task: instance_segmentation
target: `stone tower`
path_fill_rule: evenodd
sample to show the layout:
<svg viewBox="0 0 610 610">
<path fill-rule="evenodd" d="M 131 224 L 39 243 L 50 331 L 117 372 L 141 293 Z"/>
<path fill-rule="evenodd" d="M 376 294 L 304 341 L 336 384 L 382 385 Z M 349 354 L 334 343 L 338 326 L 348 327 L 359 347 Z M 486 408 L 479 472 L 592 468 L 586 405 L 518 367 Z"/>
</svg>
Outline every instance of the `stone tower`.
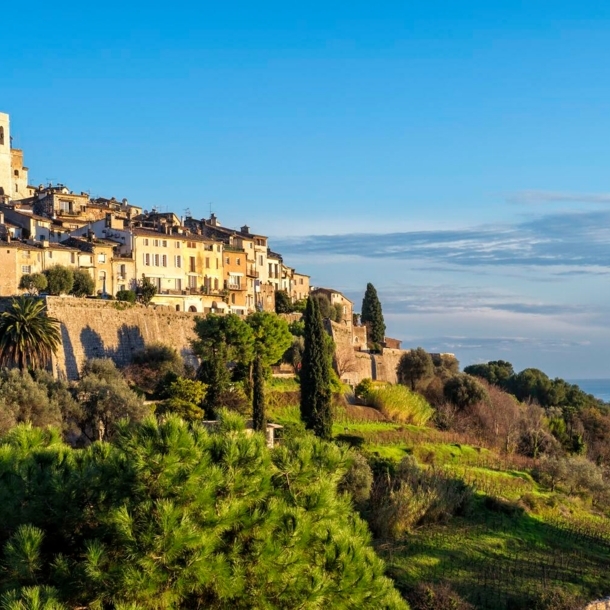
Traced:
<svg viewBox="0 0 610 610">
<path fill-rule="evenodd" d="M 22 199 L 28 197 L 28 168 L 23 166 L 23 150 L 12 148 L 11 143 L 9 114 L 0 113 L 0 200 L 5 200 L 7 196 L 11 199 Z"/>
<path fill-rule="evenodd" d="M 10 128 L 9 115 L 4 113 L 0 113 L 0 201 L 4 200 L 12 195 L 13 188 L 12 183 L 11 159 Z"/>
</svg>

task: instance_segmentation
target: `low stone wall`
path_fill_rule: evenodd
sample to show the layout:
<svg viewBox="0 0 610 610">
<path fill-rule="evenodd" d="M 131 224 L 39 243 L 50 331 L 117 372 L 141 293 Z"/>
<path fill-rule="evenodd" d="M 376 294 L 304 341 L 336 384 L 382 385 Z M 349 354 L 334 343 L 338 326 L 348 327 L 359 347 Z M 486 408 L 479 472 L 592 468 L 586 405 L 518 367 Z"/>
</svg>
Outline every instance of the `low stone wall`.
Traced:
<svg viewBox="0 0 610 610">
<path fill-rule="evenodd" d="M 150 343 L 158 342 L 173 346 L 190 364 L 197 364 L 189 343 L 194 337 L 194 321 L 197 313 L 179 312 L 163 307 L 145 307 L 138 304 L 131 306 L 115 301 L 106 301 L 68 297 L 46 297 L 48 315 L 59 320 L 62 342 L 53 363 L 55 375 L 77 380 L 85 359 L 109 357 L 119 366 L 129 364 L 134 353 Z M 0 299 L 0 310 L 5 310 L 11 299 Z"/>
</svg>

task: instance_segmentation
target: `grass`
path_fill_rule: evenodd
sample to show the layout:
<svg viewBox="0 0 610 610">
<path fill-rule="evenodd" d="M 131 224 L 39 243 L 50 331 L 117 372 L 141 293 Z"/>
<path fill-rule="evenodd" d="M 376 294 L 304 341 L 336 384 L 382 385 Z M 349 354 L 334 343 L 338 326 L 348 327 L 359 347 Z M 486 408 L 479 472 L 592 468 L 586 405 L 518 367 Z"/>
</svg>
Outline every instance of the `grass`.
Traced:
<svg viewBox="0 0 610 610">
<path fill-rule="evenodd" d="M 531 476 L 532 461 L 518 456 L 503 456 L 451 433 L 445 433 L 432 428 L 387 421 L 361 420 L 338 408 L 333 429 L 334 436 L 361 437 L 363 452 L 398 461 L 412 454 L 421 465 L 447 470 L 473 487 L 475 491 L 474 505 L 466 515 L 457 517 L 442 525 L 424 525 L 398 542 L 376 541 L 377 550 L 386 561 L 389 573 L 401 590 L 406 591 L 420 582 L 447 582 L 479 610 L 513 610 L 534 608 L 542 594 L 557 590 L 589 601 L 610 594 L 610 519 L 591 512 L 585 500 L 544 489 Z M 288 426 L 299 425 L 300 416 L 298 404 L 270 410 L 269 419 Z"/>
<path fill-rule="evenodd" d="M 520 464 L 523 460 L 503 457 L 484 447 L 446 441 L 447 434 L 428 428 L 407 427 L 376 424 L 362 426 L 359 431 L 365 438 L 364 451 L 398 461 L 410 454 L 430 468 L 443 468 L 475 489 L 475 504 L 465 516 L 455 517 L 444 525 L 423 526 L 399 542 L 376 541 L 378 552 L 387 562 L 388 570 L 400 589 L 407 591 L 420 582 L 447 582 L 476 608 L 483 610 L 510 610 L 534 608 L 541 597 L 555 590 L 590 601 L 610 593 L 607 575 L 610 571 L 610 519 L 591 514 L 585 502 L 543 489 Z"/>
<path fill-rule="evenodd" d="M 434 411 L 425 399 L 419 394 L 410 390 L 402 385 L 386 385 L 378 387 L 372 387 L 366 394 L 366 404 L 377 409 L 395 421 L 423 426 L 432 418 Z"/>
</svg>

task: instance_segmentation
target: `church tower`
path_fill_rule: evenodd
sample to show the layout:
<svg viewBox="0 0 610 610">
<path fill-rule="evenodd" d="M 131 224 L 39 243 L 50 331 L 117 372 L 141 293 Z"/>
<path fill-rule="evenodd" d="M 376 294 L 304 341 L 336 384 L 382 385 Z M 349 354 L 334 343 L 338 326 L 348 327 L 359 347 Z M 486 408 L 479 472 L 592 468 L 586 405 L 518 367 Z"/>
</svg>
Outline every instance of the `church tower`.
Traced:
<svg viewBox="0 0 610 610">
<path fill-rule="evenodd" d="M 10 129 L 9 115 L 4 113 L 0 113 L 0 201 L 4 200 L 12 195 L 14 185 L 12 185 L 11 158 Z"/>
<path fill-rule="evenodd" d="M 0 201 L 6 200 L 7 197 L 14 200 L 23 199 L 28 196 L 28 168 L 23 166 L 23 150 L 16 149 L 11 146 L 10 125 L 9 115 L 4 113 L 0 113 Z"/>
</svg>

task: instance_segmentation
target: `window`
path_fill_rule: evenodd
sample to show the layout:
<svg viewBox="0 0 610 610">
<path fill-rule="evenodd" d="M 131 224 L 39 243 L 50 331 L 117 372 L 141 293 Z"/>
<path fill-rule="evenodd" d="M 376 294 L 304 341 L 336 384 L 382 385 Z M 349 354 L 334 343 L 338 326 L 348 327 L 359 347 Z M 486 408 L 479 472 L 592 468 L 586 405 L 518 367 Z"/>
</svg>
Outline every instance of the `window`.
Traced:
<svg viewBox="0 0 610 610">
<path fill-rule="evenodd" d="M 32 269 L 31 265 L 22 265 L 21 270 L 23 275 L 24 274 L 30 274 L 32 273 Z"/>
<path fill-rule="evenodd" d="M 19 170 L 14 170 L 14 175 L 15 177 L 19 177 Z"/>
<path fill-rule="evenodd" d="M 162 265 L 163 267 L 167 267 L 167 255 L 163 254 L 162 257 Z"/>
<path fill-rule="evenodd" d="M 225 261 L 227 265 L 230 265 L 230 257 L 226 257 Z"/>
<path fill-rule="evenodd" d="M 76 257 L 75 253 L 71 253 L 71 263 L 74 264 L 75 262 Z"/>
<path fill-rule="evenodd" d="M 180 278 L 176 278 L 175 281 L 175 289 L 181 291 L 182 289 L 182 279 Z"/>
<path fill-rule="evenodd" d="M 167 247 L 167 240 L 162 240 L 162 247 Z"/>
<path fill-rule="evenodd" d="M 217 257 L 216 262 L 216 269 L 219 269 L 219 260 Z"/>
<path fill-rule="evenodd" d="M 175 248 L 179 248 L 181 247 L 181 243 L 180 241 L 176 241 L 175 244 Z"/>
<path fill-rule="evenodd" d="M 93 256 L 89 256 L 89 263 L 92 264 L 93 264 Z"/>
<path fill-rule="evenodd" d="M 154 266 L 159 266 L 159 254 L 155 254 L 154 257 Z"/>
<path fill-rule="evenodd" d="M 106 254 L 104 253 L 100 253 L 102 254 L 98 254 L 98 263 L 106 263 Z"/>
<path fill-rule="evenodd" d="M 42 233 L 39 237 L 39 238 L 42 242 L 45 238 L 45 237 Z"/>
<path fill-rule="evenodd" d="M 218 278 L 215 278 L 214 281 L 214 289 L 217 290 L 219 289 L 219 282 Z"/>
<path fill-rule="evenodd" d="M 231 295 L 231 300 L 232 304 L 235 304 L 236 300 L 235 298 L 235 294 L 233 292 Z"/>
<path fill-rule="evenodd" d="M 54 252 L 50 251 L 48 253 L 48 258 L 51 258 L 49 259 L 53 258 L 53 253 Z"/>
<path fill-rule="evenodd" d="M 259 265 L 262 266 L 263 264 L 263 256 L 261 255 L 259 255 Z"/>
<path fill-rule="evenodd" d="M 159 245 L 159 241 L 158 239 L 154 239 L 153 241 L 153 245 L 154 247 L 158 247 Z"/>
<path fill-rule="evenodd" d="M 144 246 L 148 246 L 149 244 L 149 240 L 148 238 L 144 238 L 143 243 Z"/>
<path fill-rule="evenodd" d="M 208 270 L 210 267 L 210 259 L 211 258 L 207 257 L 205 259 L 205 266 Z"/>
<path fill-rule="evenodd" d="M 180 268 L 181 268 L 181 257 L 180 255 L 176 255 L 175 258 L 175 267 Z"/>
<path fill-rule="evenodd" d="M 191 272 L 195 272 L 196 270 L 196 261 L 195 257 L 190 257 L 189 260 L 189 271 Z"/>
<path fill-rule="evenodd" d="M 191 241 L 187 241 L 187 248 L 196 248 L 196 243 Z"/>
<path fill-rule="evenodd" d="M 197 277 L 195 276 L 189 276 L 188 278 L 188 282 L 189 288 L 197 288 Z"/>
</svg>

